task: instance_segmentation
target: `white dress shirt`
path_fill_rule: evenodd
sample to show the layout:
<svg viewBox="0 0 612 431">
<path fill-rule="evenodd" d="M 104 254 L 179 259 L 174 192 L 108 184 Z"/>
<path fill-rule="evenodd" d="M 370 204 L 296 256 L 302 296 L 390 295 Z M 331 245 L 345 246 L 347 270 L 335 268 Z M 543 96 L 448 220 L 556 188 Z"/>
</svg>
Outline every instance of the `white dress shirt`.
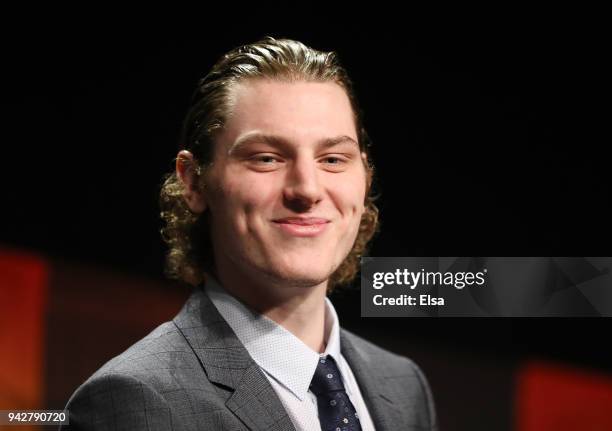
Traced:
<svg viewBox="0 0 612 431">
<path fill-rule="evenodd" d="M 316 395 L 308 390 L 319 360 L 331 355 L 337 363 L 347 394 L 357 412 L 363 431 L 374 431 L 375 429 L 356 380 L 348 364 L 341 353 L 338 317 L 330 300 L 326 298 L 324 337 L 326 348 L 323 354 L 314 351 L 281 325 L 249 308 L 232 296 L 215 281 L 213 277 L 208 276 L 205 286 L 206 292 L 221 315 L 227 322 L 253 359 L 259 366 L 270 382 L 290 417 L 297 431 L 321 431 L 320 427 Z"/>
</svg>

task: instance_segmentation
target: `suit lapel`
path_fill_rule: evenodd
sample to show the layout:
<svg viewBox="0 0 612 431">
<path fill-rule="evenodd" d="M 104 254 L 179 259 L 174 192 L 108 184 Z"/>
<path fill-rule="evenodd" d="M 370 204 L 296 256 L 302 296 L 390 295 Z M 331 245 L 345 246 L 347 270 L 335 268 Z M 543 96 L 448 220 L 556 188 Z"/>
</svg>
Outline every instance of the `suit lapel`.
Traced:
<svg viewBox="0 0 612 431">
<path fill-rule="evenodd" d="M 346 360 L 349 364 L 356 379 L 377 431 L 389 431 L 394 430 L 396 425 L 401 423 L 401 418 L 402 412 L 399 406 L 393 403 L 393 395 L 387 392 L 388 379 L 383 379 L 384 371 L 376 361 L 364 352 L 353 340 L 349 333 L 341 328 L 340 334 L 341 344 L 341 351 Z"/>
<path fill-rule="evenodd" d="M 201 287 L 196 287 L 193 293 L 177 316 L 173 320 L 195 352 L 210 381 L 234 391 L 226 401 L 226 405 L 251 431 L 296 431 L 278 396 L 268 381 L 229 326 L 219 313 Z"/>
</svg>

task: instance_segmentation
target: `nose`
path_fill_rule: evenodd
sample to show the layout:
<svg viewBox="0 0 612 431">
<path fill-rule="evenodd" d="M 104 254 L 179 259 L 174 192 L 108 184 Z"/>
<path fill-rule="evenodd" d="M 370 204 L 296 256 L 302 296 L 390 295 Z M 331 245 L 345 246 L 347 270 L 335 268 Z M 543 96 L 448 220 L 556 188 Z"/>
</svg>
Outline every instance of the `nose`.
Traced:
<svg viewBox="0 0 612 431">
<path fill-rule="evenodd" d="M 301 211 L 308 210 L 320 201 L 322 197 L 322 190 L 315 161 L 304 157 L 295 160 L 287 174 L 284 192 L 284 198 L 287 205 L 297 211 Z"/>
</svg>

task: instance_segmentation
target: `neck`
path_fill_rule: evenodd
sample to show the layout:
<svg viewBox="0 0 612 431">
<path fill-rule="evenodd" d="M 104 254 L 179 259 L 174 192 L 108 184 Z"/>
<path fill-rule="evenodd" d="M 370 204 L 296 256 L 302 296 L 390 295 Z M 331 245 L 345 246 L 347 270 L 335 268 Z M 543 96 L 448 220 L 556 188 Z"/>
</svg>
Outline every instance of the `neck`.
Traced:
<svg viewBox="0 0 612 431">
<path fill-rule="evenodd" d="M 226 291 L 252 309 L 276 322 L 294 335 L 314 351 L 322 353 L 326 347 L 324 338 L 325 310 L 325 300 L 327 285 L 327 280 L 323 282 L 309 286 L 293 286 L 287 283 L 276 283 L 272 281 L 262 283 L 250 281 L 255 277 L 242 277 L 235 271 L 224 271 L 217 268 L 217 277 L 220 283 Z"/>
</svg>

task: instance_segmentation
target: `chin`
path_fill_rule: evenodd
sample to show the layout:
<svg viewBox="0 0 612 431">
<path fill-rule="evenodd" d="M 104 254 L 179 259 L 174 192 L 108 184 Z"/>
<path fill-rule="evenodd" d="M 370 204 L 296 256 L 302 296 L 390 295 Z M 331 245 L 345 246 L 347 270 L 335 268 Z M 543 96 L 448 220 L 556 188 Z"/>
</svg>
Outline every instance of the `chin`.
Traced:
<svg viewBox="0 0 612 431">
<path fill-rule="evenodd" d="M 310 287 L 318 285 L 327 281 L 333 272 L 330 267 L 324 268 L 315 268 L 302 264 L 298 266 L 278 266 L 271 271 L 269 269 L 268 274 L 278 282 L 292 286 L 303 287 Z"/>
</svg>

